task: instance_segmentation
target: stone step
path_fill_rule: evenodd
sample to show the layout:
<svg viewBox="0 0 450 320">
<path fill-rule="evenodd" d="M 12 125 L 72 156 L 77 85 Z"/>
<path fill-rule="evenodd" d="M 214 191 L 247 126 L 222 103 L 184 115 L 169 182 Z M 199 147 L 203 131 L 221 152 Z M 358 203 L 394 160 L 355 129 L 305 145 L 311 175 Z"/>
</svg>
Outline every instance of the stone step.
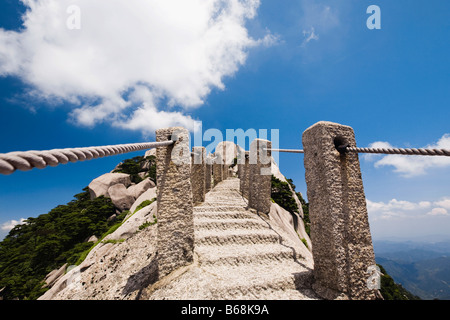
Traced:
<svg viewBox="0 0 450 320">
<path fill-rule="evenodd" d="M 242 198 L 242 196 L 239 192 L 239 190 L 228 189 L 216 190 L 218 189 L 213 189 L 207 193 L 206 196 L 210 197 L 215 196 L 230 196 Z"/>
<path fill-rule="evenodd" d="M 242 197 L 240 193 L 239 188 L 237 189 L 224 188 L 222 189 L 216 187 L 212 189 L 207 193 L 206 194 L 207 196 L 224 195 L 230 195 Z"/>
<path fill-rule="evenodd" d="M 231 183 L 230 184 L 227 180 L 227 183 L 223 183 L 225 182 L 223 181 L 215 186 L 209 191 L 220 191 L 222 190 L 227 191 L 234 190 L 238 191 L 240 187 L 239 180 L 237 180 L 237 184 L 235 180 Z"/>
<path fill-rule="evenodd" d="M 298 300 L 317 299 L 316 295 L 309 289 L 312 278 L 312 274 L 311 270 L 307 269 L 296 263 L 277 262 L 269 265 L 257 264 L 249 264 L 238 266 L 231 266 L 227 265 L 221 266 L 202 266 L 176 279 L 153 295 L 151 299 L 190 299 L 213 300 Z"/>
<path fill-rule="evenodd" d="M 217 191 L 213 189 L 213 191 L 211 191 L 205 195 L 207 197 L 205 198 L 224 197 L 229 197 L 242 199 L 243 198 L 239 192 L 238 190 L 229 190 L 227 191 L 223 190 Z"/>
<path fill-rule="evenodd" d="M 241 196 L 239 196 L 231 194 L 209 194 L 205 196 L 206 201 L 207 200 L 219 199 L 228 200 L 233 199 L 240 200 L 244 201 L 244 199 L 246 199 Z"/>
<path fill-rule="evenodd" d="M 265 229 L 259 230 L 239 229 L 230 230 L 222 231 L 218 232 L 217 230 L 196 230 L 195 235 L 195 245 L 222 245 L 235 244 L 248 245 L 264 243 L 280 243 L 280 237 L 275 233 L 269 231 Z"/>
<path fill-rule="evenodd" d="M 254 244 L 250 246 L 237 245 L 235 244 L 219 246 L 203 245 L 196 246 L 195 250 L 199 257 L 200 265 L 229 265 L 258 264 L 264 264 L 266 265 L 276 263 L 282 261 L 293 261 L 296 259 L 302 259 L 291 248 L 276 244 L 265 243 L 263 244 Z"/>
<path fill-rule="evenodd" d="M 247 209 L 248 201 L 239 194 L 239 179 L 231 178 L 221 182 L 206 194 L 205 202 L 194 208 L 195 252 L 197 259 L 196 266 L 192 268 L 159 289 L 152 295 L 151 299 L 180 299 L 189 300 L 193 299 L 208 300 L 260 300 L 264 299 L 275 300 L 297 300 L 318 299 L 311 289 L 312 275 L 312 270 L 306 267 L 303 258 L 280 237 L 267 223 L 254 212 Z"/>
<path fill-rule="evenodd" d="M 207 194 L 210 195 L 222 195 L 231 194 L 241 196 L 239 192 L 239 187 L 234 189 L 232 188 L 224 188 L 214 187 L 214 188 L 210 190 Z"/>
<path fill-rule="evenodd" d="M 240 198 L 234 197 L 208 197 L 210 198 L 205 198 L 205 202 L 216 202 L 214 203 L 221 202 L 233 202 L 245 205 L 247 204 L 247 202 Z"/>
<path fill-rule="evenodd" d="M 244 290 L 268 288 L 275 290 L 298 289 L 308 287 L 310 281 L 312 276 L 312 271 L 293 261 L 280 261 L 267 265 L 256 263 L 252 263 L 232 266 L 228 265 L 213 265 L 200 267 L 206 272 L 216 275 L 217 281 L 213 286 L 219 287 L 227 291 L 234 290 Z M 246 279 L 245 284 L 241 279 Z"/>
<path fill-rule="evenodd" d="M 243 206 L 238 205 L 216 206 L 209 204 L 204 204 L 194 207 L 194 213 L 197 212 L 218 212 L 237 211 L 246 211 L 245 207 Z"/>
<path fill-rule="evenodd" d="M 207 230 L 215 229 L 216 231 L 221 230 L 219 231 L 234 229 L 267 229 L 267 223 L 261 220 L 253 218 L 233 218 L 217 219 L 217 217 L 205 216 L 194 216 L 194 225 L 196 229 L 200 230 L 209 229 Z"/>
<path fill-rule="evenodd" d="M 208 218 L 216 220 L 227 219 L 254 219 L 256 214 L 243 210 L 240 211 L 220 211 L 216 212 L 208 211 L 194 212 L 194 219 Z"/>
<path fill-rule="evenodd" d="M 244 209 L 248 206 L 247 205 L 246 203 L 230 201 L 206 201 L 202 203 L 205 206 L 210 206 L 218 209 L 219 211 L 222 207 L 226 207 L 235 206 Z"/>
<path fill-rule="evenodd" d="M 226 205 L 226 204 L 231 202 L 236 203 L 240 205 L 246 205 L 247 203 L 248 202 L 241 200 L 243 199 L 227 197 L 219 198 L 221 197 L 216 197 L 214 198 L 206 198 L 204 202 L 207 203 L 216 203 L 214 204 L 222 203 Z"/>
</svg>

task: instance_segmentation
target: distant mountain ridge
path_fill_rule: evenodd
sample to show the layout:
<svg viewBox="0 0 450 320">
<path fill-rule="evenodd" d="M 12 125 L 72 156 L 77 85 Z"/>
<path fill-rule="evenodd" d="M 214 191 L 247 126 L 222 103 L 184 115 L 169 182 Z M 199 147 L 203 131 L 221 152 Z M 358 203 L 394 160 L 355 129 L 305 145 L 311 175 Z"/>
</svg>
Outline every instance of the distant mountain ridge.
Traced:
<svg viewBox="0 0 450 320">
<path fill-rule="evenodd" d="M 420 242 L 406 241 L 402 242 L 390 241 L 374 241 L 374 248 L 377 263 L 382 265 L 393 278 L 395 282 L 400 284 L 412 293 L 424 299 L 430 300 L 433 299 L 450 300 L 450 240 L 435 242 Z"/>
</svg>

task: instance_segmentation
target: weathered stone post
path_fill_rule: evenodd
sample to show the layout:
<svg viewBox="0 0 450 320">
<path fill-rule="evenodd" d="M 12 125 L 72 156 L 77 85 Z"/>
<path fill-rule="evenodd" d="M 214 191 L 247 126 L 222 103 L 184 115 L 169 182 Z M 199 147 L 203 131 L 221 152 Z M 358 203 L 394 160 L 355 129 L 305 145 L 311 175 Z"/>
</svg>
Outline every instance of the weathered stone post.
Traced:
<svg viewBox="0 0 450 320">
<path fill-rule="evenodd" d="M 243 196 L 247 199 L 249 198 L 249 175 L 250 177 L 249 170 L 249 152 L 245 150 L 243 157 L 243 164 L 240 164 L 240 169 L 239 167 L 240 175 L 240 191 Z"/>
<path fill-rule="evenodd" d="M 206 185 L 205 187 L 206 165 L 206 151 L 205 147 L 192 147 L 192 157 L 191 178 L 193 201 L 194 204 L 203 202 L 205 201 Z"/>
<path fill-rule="evenodd" d="M 223 180 L 223 169 L 222 158 L 220 154 L 221 153 L 215 153 L 215 159 L 213 163 L 213 174 L 214 186 L 215 186 L 220 182 Z"/>
<path fill-rule="evenodd" d="M 223 141 L 222 144 L 222 159 L 223 163 L 222 176 L 222 180 L 226 180 L 228 177 L 228 167 L 227 150 L 227 145 L 226 141 Z"/>
<path fill-rule="evenodd" d="M 369 277 L 368 268 L 375 265 L 374 254 L 369 226 L 368 217 L 358 155 L 357 153 L 344 153 L 336 148 L 343 145 L 356 146 L 354 133 L 351 127 L 329 122 L 318 122 L 303 133 L 304 160 L 311 227 L 312 250 L 314 261 L 314 274 L 315 282 L 313 287 L 319 295 L 327 299 L 375 299 L 377 295 L 377 290 L 369 289 L 367 282 Z"/>
<path fill-rule="evenodd" d="M 266 213 L 270 212 L 271 202 L 271 150 L 266 150 L 271 148 L 271 141 L 260 139 L 256 139 L 250 144 L 249 159 L 249 207 L 255 209 L 259 212 Z"/>
<path fill-rule="evenodd" d="M 212 186 L 212 165 L 213 167 L 212 161 L 210 157 L 207 157 L 206 159 L 206 163 L 205 180 L 205 193 L 209 192 L 211 190 Z"/>
<path fill-rule="evenodd" d="M 237 177 L 241 180 L 243 176 L 243 172 L 245 164 L 245 149 L 244 151 L 241 147 L 237 146 L 237 164 L 238 168 L 237 173 Z"/>
<path fill-rule="evenodd" d="M 241 158 L 238 158 L 238 164 L 237 163 L 238 168 L 237 173 L 237 177 L 241 180 L 242 180 L 243 174 L 243 170 L 245 163 L 245 156 L 243 155 L 239 157 L 243 158 L 243 160 L 239 160 Z"/>
<path fill-rule="evenodd" d="M 157 196 L 157 217 L 158 221 L 157 225 L 158 233 L 157 243 L 159 276 L 163 277 L 178 268 L 184 266 L 193 262 L 194 239 L 193 208 L 191 178 L 191 155 L 189 147 L 189 131 L 181 127 L 174 127 L 156 130 L 156 141 L 177 140 L 171 146 L 157 147 L 156 154 Z"/>
<path fill-rule="evenodd" d="M 222 166 L 222 181 L 227 179 L 227 172 L 226 167 L 227 167 L 225 163 L 223 163 Z"/>
</svg>

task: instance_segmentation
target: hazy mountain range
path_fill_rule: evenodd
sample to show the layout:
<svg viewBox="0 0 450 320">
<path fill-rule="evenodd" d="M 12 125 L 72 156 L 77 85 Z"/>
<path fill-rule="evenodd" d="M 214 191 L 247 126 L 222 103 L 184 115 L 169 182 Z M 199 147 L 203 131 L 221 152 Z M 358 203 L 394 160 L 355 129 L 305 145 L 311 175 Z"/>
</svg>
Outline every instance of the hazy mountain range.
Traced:
<svg viewBox="0 0 450 320">
<path fill-rule="evenodd" d="M 376 258 L 376 262 L 383 266 L 396 283 L 400 283 L 407 290 L 423 299 L 433 299 L 450 300 L 450 238 L 442 239 L 432 242 L 419 241 L 377 240 L 373 241 Z"/>
</svg>

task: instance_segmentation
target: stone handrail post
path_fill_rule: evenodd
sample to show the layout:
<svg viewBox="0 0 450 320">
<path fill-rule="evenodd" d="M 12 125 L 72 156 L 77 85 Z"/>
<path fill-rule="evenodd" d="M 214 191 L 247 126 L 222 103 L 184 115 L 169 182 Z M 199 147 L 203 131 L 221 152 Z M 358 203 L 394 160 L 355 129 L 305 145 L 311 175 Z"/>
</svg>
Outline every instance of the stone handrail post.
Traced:
<svg viewBox="0 0 450 320">
<path fill-rule="evenodd" d="M 228 143 L 227 145 L 226 141 L 223 141 L 222 148 L 222 158 L 223 162 L 222 175 L 222 180 L 226 180 L 228 177 L 228 167 L 229 169 L 228 163 L 229 159 L 227 159 L 227 149 Z"/>
<path fill-rule="evenodd" d="M 250 177 L 249 170 L 249 152 L 245 151 L 240 163 L 239 166 L 240 187 L 240 191 L 243 196 L 247 199 L 249 198 L 249 175 Z"/>
<path fill-rule="evenodd" d="M 259 212 L 266 213 L 270 212 L 271 202 L 271 150 L 270 152 L 271 144 L 270 140 L 256 139 L 250 144 L 249 159 L 249 200 L 248 205 Z"/>
<path fill-rule="evenodd" d="M 243 167 L 245 164 L 245 151 L 238 146 L 237 151 L 237 164 L 238 168 L 237 172 L 237 176 L 240 180 L 242 179 Z"/>
<path fill-rule="evenodd" d="M 205 201 L 206 185 L 205 187 L 206 180 L 205 182 L 206 170 L 206 147 L 192 147 L 192 156 L 191 179 L 193 197 L 193 201 L 194 205 Z"/>
<path fill-rule="evenodd" d="M 365 196 L 360 169 L 358 153 L 341 153 L 337 147 L 347 145 L 355 147 L 356 143 L 354 133 L 351 127 L 329 122 L 318 122 L 303 133 L 304 161 L 311 230 L 312 251 L 314 260 L 314 290 L 325 299 L 376 299 L 378 291 L 368 286 L 368 270 L 376 265 L 368 220 Z"/>
<path fill-rule="evenodd" d="M 213 174 L 214 186 L 215 186 L 220 182 L 223 180 L 223 164 L 222 157 L 220 153 L 215 153 L 215 157 L 216 157 L 213 164 Z"/>
<path fill-rule="evenodd" d="M 205 193 L 209 192 L 211 190 L 212 186 L 212 169 L 213 165 L 212 161 L 210 157 L 207 157 L 206 160 L 206 166 L 205 177 Z"/>
<path fill-rule="evenodd" d="M 164 277 L 176 269 L 189 264 L 193 262 L 194 238 L 193 205 L 191 178 L 191 153 L 189 147 L 189 132 L 185 128 L 179 127 L 174 127 L 156 130 L 156 141 L 163 141 L 173 140 L 176 142 L 170 146 L 157 147 L 156 156 L 157 200 L 157 217 L 158 221 L 157 225 L 158 235 L 157 241 L 158 263 L 158 272 L 160 277 Z"/>
</svg>

